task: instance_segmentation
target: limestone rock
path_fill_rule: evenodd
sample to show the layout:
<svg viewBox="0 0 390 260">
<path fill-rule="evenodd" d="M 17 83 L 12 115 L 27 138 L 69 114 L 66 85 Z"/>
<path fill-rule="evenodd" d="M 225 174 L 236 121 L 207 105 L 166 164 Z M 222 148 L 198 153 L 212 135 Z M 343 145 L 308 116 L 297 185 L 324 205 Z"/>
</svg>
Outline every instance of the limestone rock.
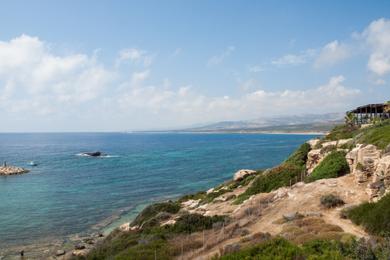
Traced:
<svg viewBox="0 0 390 260">
<path fill-rule="evenodd" d="M 125 223 L 119 226 L 119 230 L 126 232 L 130 230 L 130 223 L 128 222 L 126 223 Z"/>
<path fill-rule="evenodd" d="M 67 253 L 63 250 L 57 250 L 55 255 L 58 256 L 66 255 L 64 254 Z"/>
<path fill-rule="evenodd" d="M 206 194 L 210 194 L 210 193 L 214 192 L 214 188 L 209 188 L 211 189 L 207 190 Z"/>
<path fill-rule="evenodd" d="M 191 199 L 182 203 L 183 206 L 190 209 L 194 209 L 194 208 L 198 207 L 199 203 L 200 203 L 200 199 L 198 200 L 193 200 Z"/>
<path fill-rule="evenodd" d="M 30 171 L 26 169 L 20 167 L 10 166 L 9 166 L 4 165 L 0 167 L 0 176 L 2 175 L 4 176 L 15 175 L 27 173 Z"/>
<path fill-rule="evenodd" d="M 172 225 L 173 225 L 177 222 L 176 221 L 175 219 L 171 219 L 161 224 L 161 226 Z"/>
<path fill-rule="evenodd" d="M 306 169 L 308 174 L 311 174 L 314 169 L 320 162 L 324 157 L 325 155 L 321 153 L 321 149 L 314 149 L 310 151 L 309 151 L 306 165 Z"/>
<path fill-rule="evenodd" d="M 319 142 L 320 142 L 320 139 L 310 139 L 312 140 L 308 140 L 307 143 L 310 145 L 311 149 L 314 149 Z"/>
<path fill-rule="evenodd" d="M 242 180 L 244 178 L 249 175 L 256 173 L 256 171 L 247 169 L 243 169 L 238 171 L 234 174 L 234 176 L 233 180 L 236 181 Z"/>
<path fill-rule="evenodd" d="M 345 156 L 349 165 L 351 173 L 355 175 L 355 180 L 359 183 L 365 182 L 374 174 L 382 152 L 373 145 L 358 145 Z"/>
</svg>

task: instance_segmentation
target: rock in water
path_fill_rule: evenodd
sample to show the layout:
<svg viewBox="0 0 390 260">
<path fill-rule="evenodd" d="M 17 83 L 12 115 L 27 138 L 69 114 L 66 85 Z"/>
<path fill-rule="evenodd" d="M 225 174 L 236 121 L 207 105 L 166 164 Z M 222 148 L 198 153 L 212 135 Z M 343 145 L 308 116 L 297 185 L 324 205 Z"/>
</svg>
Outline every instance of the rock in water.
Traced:
<svg viewBox="0 0 390 260">
<path fill-rule="evenodd" d="M 98 157 L 102 155 L 103 154 L 99 151 L 95 151 L 97 152 L 87 152 L 83 153 L 83 154 L 94 157 Z"/>
<path fill-rule="evenodd" d="M 15 175 L 27 173 L 30 171 L 28 170 L 20 167 L 10 166 L 0 166 L 0 176 L 2 175 L 4 176 Z"/>
</svg>

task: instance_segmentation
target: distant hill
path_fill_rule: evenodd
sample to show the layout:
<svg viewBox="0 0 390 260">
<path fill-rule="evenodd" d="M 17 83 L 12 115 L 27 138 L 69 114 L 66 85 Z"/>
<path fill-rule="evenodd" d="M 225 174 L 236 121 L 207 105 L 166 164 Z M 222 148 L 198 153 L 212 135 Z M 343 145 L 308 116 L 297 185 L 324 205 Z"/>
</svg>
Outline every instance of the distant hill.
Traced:
<svg viewBox="0 0 390 260">
<path fill-rule="evenodd" d="M 242 121 L 224 121 L 198 127 L 188 128 L 181 131 L 188 132 L 325 132 L 330 130 L 334 125 L 342 123 L 344 114 L 340 113 L 330 113 L 317 115 L 312 114 L 302 115 L 285 116 Z"/>
</svg>

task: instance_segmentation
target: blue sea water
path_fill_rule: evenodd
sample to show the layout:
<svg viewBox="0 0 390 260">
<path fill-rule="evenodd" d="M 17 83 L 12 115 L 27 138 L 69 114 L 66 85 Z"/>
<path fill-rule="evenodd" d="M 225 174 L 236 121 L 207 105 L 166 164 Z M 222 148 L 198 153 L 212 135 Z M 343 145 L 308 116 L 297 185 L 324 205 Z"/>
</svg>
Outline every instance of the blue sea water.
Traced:
<svg viewBox="0 0 390 260">
<path fill-rule="evenodd" d="M 36 167 L 31 168 L 31 173 L 16 176 L 0 177 L 0 247 L 18 244 L 27 244 L 47 238 L 58 238 L 103 227 L 110 216 L 126 213 L 121 219 L 130 218 L 148 203 L 158 200 L 176 197 L 180 195 L 207 189 L 232 177 L 233 172 L 243 168 L 258 169 L 274 166 L 282 161 L 303 142 L 314 136 L 308 135 L 225 134 L 173 134 L 77 133 L 52 133 L 50 134 L 0 134 L 0 163 L 5 160 L 10 164 L 30 168 L 26 163 L 32 160 L 40 164 Z M 79 156 L 80 152 L 100 150 L 111 156 L 96 158 Z"/>
</svg>

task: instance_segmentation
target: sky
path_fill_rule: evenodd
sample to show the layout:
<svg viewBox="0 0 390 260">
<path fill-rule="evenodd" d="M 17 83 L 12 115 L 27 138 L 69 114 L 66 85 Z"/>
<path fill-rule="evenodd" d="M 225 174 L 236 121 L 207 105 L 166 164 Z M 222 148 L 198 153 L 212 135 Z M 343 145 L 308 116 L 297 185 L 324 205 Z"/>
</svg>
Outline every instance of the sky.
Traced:
<svg viewBox="0 0 390 260">
<path fill-rule="evenodd" d="M 35 1 L 2 0 L 0 7 L 0 132 L 128 131 L 133 130 L 172 129 L 223 121 L 256 119 L 266 117 L 343 112 L 363 104 L 390 101 L 390 1 L 232 1 L 226 0 L 144 1 L 75 1 Z"/>
</svg>

